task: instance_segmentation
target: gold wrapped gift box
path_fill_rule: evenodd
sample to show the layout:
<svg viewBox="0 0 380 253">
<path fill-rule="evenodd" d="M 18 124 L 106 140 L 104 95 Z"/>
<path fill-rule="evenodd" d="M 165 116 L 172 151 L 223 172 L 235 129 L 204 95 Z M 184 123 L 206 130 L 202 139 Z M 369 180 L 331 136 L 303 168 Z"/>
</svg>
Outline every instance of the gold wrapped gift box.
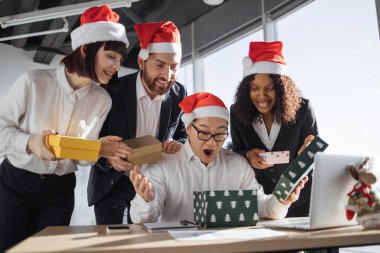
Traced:
<svg viewBox="0 0 380 253">
<path fill-rule="evenodd" d="M 83 139 L 79 138 L 59 135 L 48 135 L 48 143 L 51 147 L 52 150 L 57 158 L 61 158 L 77 160 L 96 161 L 98 160 L 101 143 L 100 141 L 96 140 Z"/>
<path fill-rule="evenodd" d="M 134 152 L 128 156 L 128 161 L 134 164 L 139 165 L 147 163 L 152 163 L 160 160 L 163 158 L 162 153 L 162 143 L 157 139 L 151 135 L 148 135 L 136 138 L 123 141 L 129 146 L 134 149 Z"/>
</svg>

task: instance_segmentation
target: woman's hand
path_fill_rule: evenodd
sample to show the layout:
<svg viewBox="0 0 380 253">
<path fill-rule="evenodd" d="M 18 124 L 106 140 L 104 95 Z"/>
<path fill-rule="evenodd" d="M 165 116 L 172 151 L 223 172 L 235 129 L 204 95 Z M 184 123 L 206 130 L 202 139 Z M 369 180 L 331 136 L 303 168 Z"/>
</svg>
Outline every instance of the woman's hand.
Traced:
<svg viewBox="0 0 380 253">
<path fill-rule="evenodd" d="M 130 179 L 134 186 L 136 193 L 138 193 L 146 202 L 150 202 L 151 201 L 155 198 L 155 194 L 151 182 L 149 182 L 148 178 L 144 177 L 141 173 L 141 171 L 139 167 L 135 165 L 130 173 Z"/>
<path fill-rule="evenodd" d="M 299 156 L 302 152 L 310 143 L 311 142 L 314 140 L 315 136 L 313 135 L 309 135 L 305 138 L 304 143 L 301 147 L 298 152 L 298 154 Z"/>
<path fill-rule="evenodd" d="M 298 199 L 302 188 L 303 190 L 304 186 L 308 180 L 308 176 L 305 176 L 298 184 L 292 192 L 285 201 L 280 201 L 280 202 L 285 205 L 289 205 L 298 200 Z"/>
<path fill-rule="evenodd" d="M 267 164 L 263 163 L 266 161 L 261 157 L 257 155 L 260 153 L 266 152 L 267 151 L 255 148 L 246 152 L 246 157 L 251 166 L 257 169 L 266 169 L 274 165 L 270 164 Z"/>
<path fill-rule="evenodd" d="M 50 147 L 47 142 L 47 139 L 49 135 L 55 134 L 57 133 L 53 130 L 46 130 L 39 134 L 35 134 L 30 137 L 27 144 L 27 151 L 30 155 L 32 153 L 34 154 L 38 157 L 43 160 L 49 160 L 54 161 L 57 159 L 53 153 L 50 149 Z"/>
</svg>

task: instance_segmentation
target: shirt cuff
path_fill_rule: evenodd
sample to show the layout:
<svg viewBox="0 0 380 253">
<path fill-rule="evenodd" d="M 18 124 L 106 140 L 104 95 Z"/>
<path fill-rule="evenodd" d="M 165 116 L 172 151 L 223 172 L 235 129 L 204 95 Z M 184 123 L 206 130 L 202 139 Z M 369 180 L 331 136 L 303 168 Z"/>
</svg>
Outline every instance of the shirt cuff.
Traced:
<svg viewBox="0 0 380 253">
<path fill-rule="evenodd" d="M 280 219 L 285 217 L 288 211 L 288 209 L 290 205 L 285 205 L 280 202 L 274 195 L 271 195 L 268 202 L 269 206 L 273 208 L 272 209 L 273 214 L 271 218 L 276 219 Z"/>
<path fill-rule="evenodd" d="M 26 154 L 30 154 L 27 151 L 27 146 L 29 138 L 33 135 L 19 132 L 16 138 L 15 145 L 16 151 L 19 153 Z"/>
<path fill-rule="evenodd" d="M 143 207 L 144 210 L 149 210 L 151 208 L 156 207 L 158 206 L 157 195 L 158 194 L 155 194 L 155 198 L 152 201 L 148 202 L 143 199 L 137 192 L 133 201 L 137 204 L 142 207 Z"/>
</svg>

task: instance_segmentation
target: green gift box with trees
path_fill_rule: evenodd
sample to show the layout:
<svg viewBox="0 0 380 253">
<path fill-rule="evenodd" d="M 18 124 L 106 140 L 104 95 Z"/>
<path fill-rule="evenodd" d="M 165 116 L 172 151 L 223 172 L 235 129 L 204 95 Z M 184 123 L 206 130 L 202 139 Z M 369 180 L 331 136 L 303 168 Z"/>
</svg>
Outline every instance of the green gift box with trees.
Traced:
<svg viewBox="0 0 380 253">
<path fill-rule="evenodd" d="M 224 191 L 211 191 L 195 192 L 193 193 L 194 207 L 194 219 L 195 223 L 205 228 L 228 227 L 253 226 L 257 224 L 259 218 L 258 214 L 257 199 L 257 190 L 226 190 Z"/>
</svg>

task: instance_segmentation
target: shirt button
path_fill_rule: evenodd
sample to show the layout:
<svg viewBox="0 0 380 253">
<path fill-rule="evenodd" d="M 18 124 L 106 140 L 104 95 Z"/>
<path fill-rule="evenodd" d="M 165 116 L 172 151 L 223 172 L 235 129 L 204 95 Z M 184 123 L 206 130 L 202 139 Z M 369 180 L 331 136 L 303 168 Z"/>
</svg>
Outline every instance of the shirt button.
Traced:
<svg viewBox="0 0 380 253">
<path fill-rule="evenodd" d="M 277 181 L 277 180 L 273 178 L 272 181 L 274 183 L 278 182 Z"/>
</svg>

